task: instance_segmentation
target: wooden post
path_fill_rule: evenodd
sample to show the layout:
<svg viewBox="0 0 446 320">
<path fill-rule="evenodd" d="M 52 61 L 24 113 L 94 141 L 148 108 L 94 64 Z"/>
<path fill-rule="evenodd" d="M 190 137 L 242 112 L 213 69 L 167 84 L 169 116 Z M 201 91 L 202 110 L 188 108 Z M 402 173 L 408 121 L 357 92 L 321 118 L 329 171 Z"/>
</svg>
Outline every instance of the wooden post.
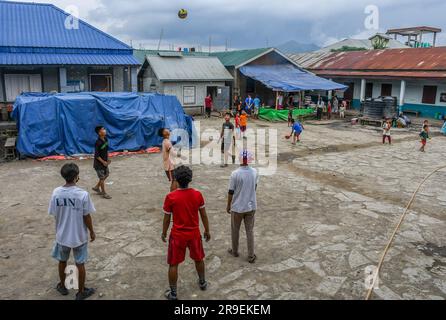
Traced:
<svg viewBox="0 0 446 320">
<path fill-rule="evenodd" d="M 276 91 L 276 104 L 275 109 L 278 110 L 278 105 L 279 97 L 279 93 L 280 92 Z"/>
</svg>

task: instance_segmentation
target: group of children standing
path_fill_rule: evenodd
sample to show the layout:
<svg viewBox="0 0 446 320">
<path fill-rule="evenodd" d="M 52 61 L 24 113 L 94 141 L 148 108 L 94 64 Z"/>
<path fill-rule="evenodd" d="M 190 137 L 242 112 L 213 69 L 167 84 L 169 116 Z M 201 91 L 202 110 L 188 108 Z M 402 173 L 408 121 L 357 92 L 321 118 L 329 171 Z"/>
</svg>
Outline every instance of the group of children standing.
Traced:
<svg viewBox="0 0 446 320">
<path fill-rule="evenodd" d="M 425 120 L 423 123 L 422 129 L 419 135 L 421 143 L 421 146 L 419 150 L 421 152 L 425 152 L 425 148 L 427 144 L 428 139 L 432 139 L 430 137 L 430 130 L 429 121 Z M 383 124 L 383 144 L 385 144 L 387 140 L 390 145 L 392 144 L 391 134 L 392 124 L 392 120 L 390 119 L 386 119 L 386 120 Z"/>
</svg>

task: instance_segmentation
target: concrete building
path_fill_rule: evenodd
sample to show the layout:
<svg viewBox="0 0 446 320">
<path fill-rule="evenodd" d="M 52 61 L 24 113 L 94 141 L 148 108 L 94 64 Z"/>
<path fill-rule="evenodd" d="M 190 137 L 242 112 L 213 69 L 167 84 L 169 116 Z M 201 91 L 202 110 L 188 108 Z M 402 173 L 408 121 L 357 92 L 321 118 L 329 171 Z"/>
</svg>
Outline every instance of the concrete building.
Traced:
<svg viewBox="0 0 446 320">
<path fill-rule="evenodd" d="M 203 109 L 205 98 L 208 94 L 212 95 L 215 109 L 223 110 L 228 108 L 230 101 L 230 93 L 229 88 L 232 84 L 233 78 L 217 57 L 213 57 L 206 54 L 198 53 L 195 54 L 171 51 L 153 51 L 135 50 L 135 57 L 142 59 L 142 66 L 138 72 L 139 88 L 139 92 L 157 92 L 170 95 L 175 95 L 186 110 L 190 111 Z"/>
<path fill-rule="evenodd" d="M 64 92 L 97 91 L 109 92 L 118 91 L 137 91 L 137 67 L 139 63 L 133 56 L 133 49 L 107 34 L 72 16 L 51 4 L 25 3 L 6 1 L 0 1 L 0 107 L 4 107 L 13 103 L 17 96 L 23 92 Z"/>
<path fill-rule="evenodd" d="M 333 53 L 314 53 L 290 56 L 296 63 L 316 74 L 325 78 L 348 85 L 349 89 L 342 96 L 351 103 L 351 107 L 360 108 L 361 104 L 366 98 L 384 96 L 393 96 L 397 98 L 401 110 L 410 113 L 415 113 L 423 117 L 434 117 L 439 114 L 446 115 L 446 47 L 438 47 L 434 48 L 419 48 L 376 50 Z"/>
</svg>

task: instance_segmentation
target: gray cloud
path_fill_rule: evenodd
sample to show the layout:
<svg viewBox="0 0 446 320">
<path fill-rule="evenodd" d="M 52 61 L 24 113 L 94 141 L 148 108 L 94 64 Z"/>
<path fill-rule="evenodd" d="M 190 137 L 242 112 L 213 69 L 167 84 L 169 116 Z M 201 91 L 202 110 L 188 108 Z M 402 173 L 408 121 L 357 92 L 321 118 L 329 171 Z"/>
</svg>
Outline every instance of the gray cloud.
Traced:
<svg viewBox="0 0 446 320">
<path fill-rule="evenodd" d="M 249 48 L 266 46 L 268 39 L 269 45 L 276 45 L 292 39 L 305 43 L 314 43 L 321 45 L 343 38 L 353 36 L 365 36 L 376 31 L 366 32 L 364 25 L 365 15 L 364 10 L 367 5 L 376 5 L 380 10 L 380 32 L 389 28 L 422 25 L 430 25 L 446 29 L 446 24 L 442 14 L 446 11 L 446 1 L 442 0 L 276 0 L 135 0 L 128 1 L 116 0 L 54 0 L 50 2 L 63 7 L 71 3 L 79 6 L 82 18 L 128 43 L 131 39 L 136 47 L 140 43 L 153 46 L 157 44 L 161 29 L 164 29 L 164 44 L 189 45 L 198 45 L 207 46 L 209 35 L 213 38 L 213 46 L 223 47 L 228 39 L 233 48 Z M 179 8 L 186 8 L 190 14 L 187 20 L 181 20 L 176 16 Z M 441 44 L 446 45 L 446 36 L 440 35 Z"/>
</svg>

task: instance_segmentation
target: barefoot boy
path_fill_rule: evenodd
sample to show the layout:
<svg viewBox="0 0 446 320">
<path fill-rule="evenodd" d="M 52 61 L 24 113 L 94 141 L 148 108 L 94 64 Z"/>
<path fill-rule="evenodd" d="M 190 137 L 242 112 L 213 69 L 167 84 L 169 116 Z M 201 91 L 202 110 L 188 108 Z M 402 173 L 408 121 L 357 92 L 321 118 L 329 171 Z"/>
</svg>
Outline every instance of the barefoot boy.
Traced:
<svg viewBox="0 0 446 320">
<path fill-rule="evenodd" d="M 106 193 L 105 188 L 105 182 L 109 175 L 109 166 L 111 162 L 108 157 L 109 143 L 107 137 L 107 133 L 106 129 L 102 126 L 98 126 L 95 130 L 98 136 L 95 146 L 94 165 L 99 181 L 96 186 L 91 189 L 96 192 L 106 199 L 111 199 L 112 197 Z"/>
<path fill-rule="evenodd" d="M 61 170 L 61 176 L 67 181 L 65 185 L 54 190 L 49 205 L 49 214 L 55 217 L 56 223 L 56 241 L 52 253 L 52 257 L 59 261 L 59 273 L 60 281 L 56 288 L 59 293 L 65 296 L 69 294 L 68 290 L 65 286 L 65 281 L 66 277 L 65 273 L 71 250 L 73 252 L 75 263 L 78 270 L 78 292 L 76 295 L 76 300 L 82 300 L 86 299 L 94 294 L 96 290 L 85 287 L 85 281 L 86 277 L 85 264 L 88 258 L 88 238 L 89 234 L 92 243 L 96 237 L 93 228 L 92 220 L 90 214 L 94 213 L 95 209 L 88 193 L 75 185 L 79 180 L 79 167 L 75 164 L 71 163 L 63 166 Z"/>
<path fill-rule="evenodd" d="M 163 229 L 161 238 L 163 242 L 167 242 L 167 233 L 173 215 L 173 225 L 169 240 L 168 256 L 167 261 L 169 265 L 169 271 L 168 275 L 170 288 L 164 295 L 169 300 L 177 300 L 177 291 L 178 265 L 184 262 L 187 248 L 189 249 L 191 259 L 195 260 L 195 266 L 199 278 L 198 282 L 199 288 L 203 291 L 207 289 L 207 283 L 205 279 L 205 266 L 204 261 L 205 255 L 203 247 L 199 224 L 199 214 L 205 230 L 204 235 L 206 242 L 209 242 L 211 238 L 208 219 L 205 208 L 205 203 L 202 194 L 198 191 L 188 187 L 192 180 L 193 174 L 191 169 L 185 166 L 181 166 L 174 170 L 175 179 L 180 187 L 176 191 L 172 192 L 166 196 L 163 208 L 165 214 L 164 216 Z"/>
<path fill-rule="evenodd" d="M 234 142 L 234 125 L 230 122 L 231 116 L 229 113 L 226 113 L 225 118 L 225 122 L 223 123 L 220 137 L 221 145 L 221 150 L 223 159 L 221 166 L 223 168 L 228 166 L 229 151 Z"/>
<path fill-rule="evenodd" d="M 163 138 L 162 146 L 163 164 L 166 175 L 168 179 L 171 184 L 170 190 L 171 192 L 176 189 L 176 185 L 175 178 L 173 172 L 175 168 L 174 160 L 175 152 L 172 142 L 170 140 L 170 132 L 167 128 L 163 128 L 159 130 L 158 135 Z"/>
<path fill-rule="evenodd" d="M 304 129 L 303 125 L 300 122 L 293 119 L 291 119 L 291 125 L 292 129 L 290 137 L 293 137 L 293 141 L 292 144 L 296 146 L 296 142 L 300 142 L 300 136 L 302 133 Z"/>
<path fill-rule="evenodd" d="M 427 144 L 427 140 L 430 139 L 429 130 L 429 126 L 426 124 L 425 124 L 421 133 L 420 132 L 421 143 L 422 145 L 420 149 L 421 152 L 425 152 L 425 148 Z"/>
</svg>

